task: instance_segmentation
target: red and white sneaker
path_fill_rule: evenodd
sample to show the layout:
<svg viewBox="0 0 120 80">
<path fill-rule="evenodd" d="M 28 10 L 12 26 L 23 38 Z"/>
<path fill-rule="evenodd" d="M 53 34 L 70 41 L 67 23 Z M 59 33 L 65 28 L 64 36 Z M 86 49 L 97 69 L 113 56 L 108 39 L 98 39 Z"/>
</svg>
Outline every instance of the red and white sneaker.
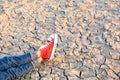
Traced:
<svg viewBox="0 0 120 80">
<path fill-rule="evenodd" d="M 53 34 L 55 35 L 51 35 L 48 39 L 46 45 L 41 46 L 39 50 L 40 52 L 40 56 L 41 56 L 43 60 L 49 60 L 53 58 L 55 50 L 57 43 L 57 36 L 58 38 L 57 34 Z"/>
</svg>

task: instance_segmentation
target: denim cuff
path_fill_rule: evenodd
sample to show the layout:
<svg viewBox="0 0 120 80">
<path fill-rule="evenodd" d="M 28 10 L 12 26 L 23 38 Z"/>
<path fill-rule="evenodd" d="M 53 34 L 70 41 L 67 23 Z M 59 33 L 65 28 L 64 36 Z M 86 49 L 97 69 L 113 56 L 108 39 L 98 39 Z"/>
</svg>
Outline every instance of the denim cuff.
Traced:
<svg viewBox="0 0 120 80">
<path fill-rule="evenodd" d="M 31 60 L 36 60 L 38 58 L 37 53 L 37 51 L 32 51 L 31 53 L 30 51 Z"/>
<path fill-rule="evenodd" d="M 34 68 L 38 67 L 40 65 L 36 59 L 35 61 L 33 61 L 31 62 Z"/>
</svg>

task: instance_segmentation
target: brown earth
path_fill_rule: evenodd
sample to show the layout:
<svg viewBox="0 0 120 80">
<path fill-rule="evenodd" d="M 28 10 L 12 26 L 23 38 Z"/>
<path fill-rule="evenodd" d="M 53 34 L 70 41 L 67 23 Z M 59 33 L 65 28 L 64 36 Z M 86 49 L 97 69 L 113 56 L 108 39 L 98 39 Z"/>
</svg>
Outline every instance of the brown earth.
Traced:
<svg viewBox="0 0 120 80">
<path fill-rule="evenodd" d="M 0 57 L 11 55 L 20 55 L 33 50 L 37 50 L 41 45 L 43 45 L 46 39 L 50 34 L 57 33 L 59 36 L 58 45 L 56 51 L 55 58 L 51 61 L 41 63 L 40 67 L 32 70 L 28 73 L 16 79 L 17 80 L 119 80 L 120 78 L 120 0 L 0 0 Z"/>
</svg>

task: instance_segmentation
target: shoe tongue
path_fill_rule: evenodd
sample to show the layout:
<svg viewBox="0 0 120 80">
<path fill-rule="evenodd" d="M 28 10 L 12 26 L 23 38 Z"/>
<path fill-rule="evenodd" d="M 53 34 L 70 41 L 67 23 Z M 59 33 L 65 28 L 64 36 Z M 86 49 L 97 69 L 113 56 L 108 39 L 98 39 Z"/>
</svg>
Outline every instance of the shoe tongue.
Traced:
<svg viewBox="0 0 120 80">
<path fill-rule="evenodd" d="M 50 37 L 47 39 L 47 42 L 51 42 L 53 39 L 54 38 Z"/>
</svg>

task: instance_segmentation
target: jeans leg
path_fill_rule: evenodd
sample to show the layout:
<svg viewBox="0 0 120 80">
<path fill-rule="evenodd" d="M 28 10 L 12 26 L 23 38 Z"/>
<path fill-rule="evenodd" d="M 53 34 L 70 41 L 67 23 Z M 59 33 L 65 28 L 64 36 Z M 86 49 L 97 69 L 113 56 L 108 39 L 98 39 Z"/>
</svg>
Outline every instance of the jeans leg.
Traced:
<svg viewBox="0 0 120 80">
<path fill-rule="evenodd" d="M 0 71 L 5 70 L 11 67 L 14 67 L 22 65 L 29 62 L 34 59 L 37 58 L 36 52 L 34 51 L 32 52 L 30 52 L 23 55 L 17 56 L 13 56 L 5 57 L 1 59 L 0 60 Z"/>
<path fill-rule="evenodd" d="M 32 62 L 25 64 L 18 67 L 14 67 L 13 69 L 13 67 L 8 69 L 9 70 L 4 71 L 0 71 L 0 80 L 13 80 L 17 77 L 21 76 L 26 73 L 29 72 L 33 67 L 34 69 Z"/>
</svg>

